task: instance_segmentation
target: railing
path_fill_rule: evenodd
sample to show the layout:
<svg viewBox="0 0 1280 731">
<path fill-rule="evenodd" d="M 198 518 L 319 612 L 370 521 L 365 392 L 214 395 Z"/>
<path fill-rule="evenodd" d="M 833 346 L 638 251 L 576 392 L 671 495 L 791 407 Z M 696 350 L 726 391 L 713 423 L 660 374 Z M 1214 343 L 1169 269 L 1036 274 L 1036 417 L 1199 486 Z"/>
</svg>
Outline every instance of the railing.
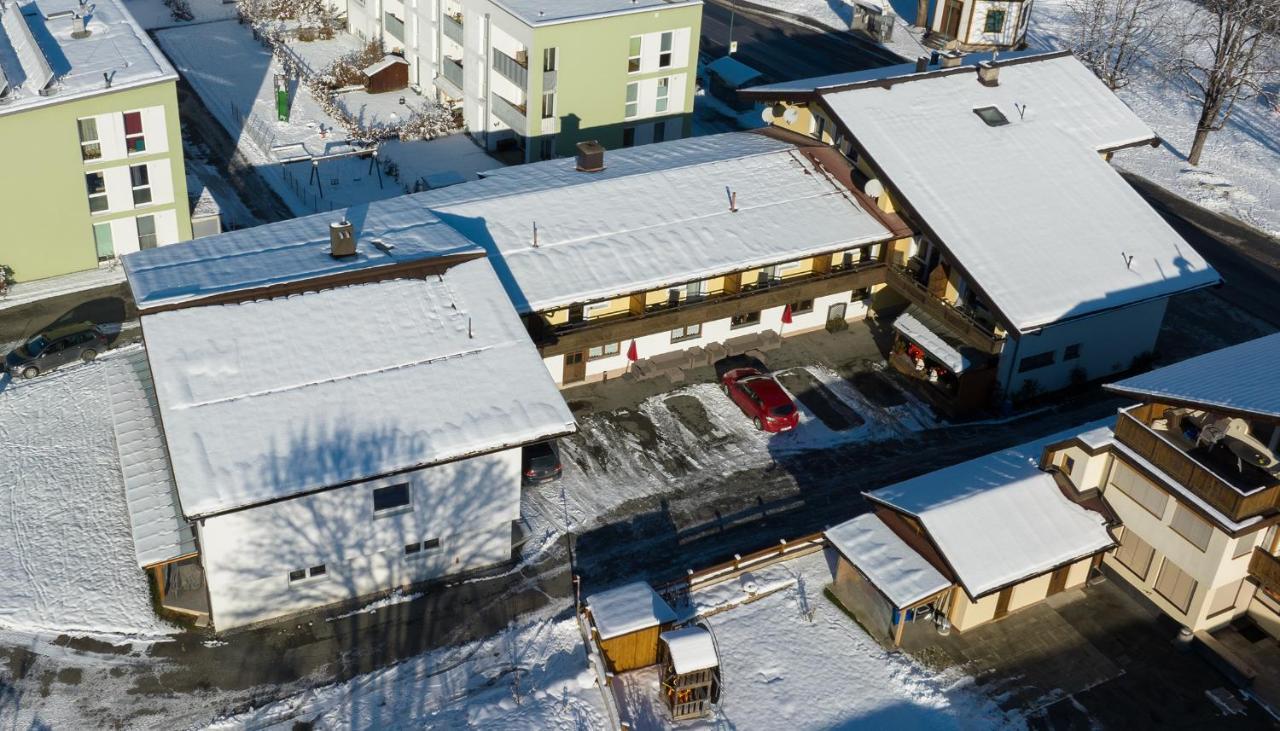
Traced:
<svg viewBox="0 0 1280 731">
<path fill-rule="evenodd" d="M 519 134 L 526 135 L 527 121 L 525 107 L 517 105 L 494 92 L 491 96 L 493 101 L 492 110 L 496 117 Z"/>
<path fill-rule="evenodd" d="M 518 60 L 495 48 L 491 50 L 493 55 L 493 68 L 502 76 L 523 90 L 527 89 L 527 61 L 523 64 Z"/>
<path fill-rule="evenodd" d="M 456 86 L 459 92 L 463 91 L 464 85 L 463 68 L 461 62 L 448 57 L 443 57 L 441 65 L 442 76 L 448 81 Z"/>
<path fill-rule="evenodd" d="M 1280 503 L 1280 485 L 1274 485 L 1246 494 L 1184 451 L 1138 417 L 1151 412 L 1150 406 L 1143 405 L 1119 412 L 1115 432 L 1117 439 L 1186 488 L 1234 521 L 1238 521 L 1273 511 Z"/>
<path fill-rule="evenodd" d="M 460 46 L 464 44 L 464 29 L 461 14 L 456 17 L 446 14 L 442 16 L 442 31 L 444 35 L 459 44 Z"/>
<path fill-rule="evenodd" d="M 991 324 L 983 322 L 972 315 L 934 296 L 925 285 L 916 280 L 907 269 L 897 266 L 888 266 L 887 283 L 896 291 L 954 329 L 955 333 L 969 345 L 991 354 L 998 354 L 1003 347 L 1004 337 L 995 335 Z"/>
<path fill-rule="evenodd" d="M 1274 597 L 1280 595 L 1280 558 L 1274 556 L 1260 548 L 1255 548 L 1250 558 L 1248 570 L 1250 575 L 1258 581 L 1262 588 Z"/>
</svg>

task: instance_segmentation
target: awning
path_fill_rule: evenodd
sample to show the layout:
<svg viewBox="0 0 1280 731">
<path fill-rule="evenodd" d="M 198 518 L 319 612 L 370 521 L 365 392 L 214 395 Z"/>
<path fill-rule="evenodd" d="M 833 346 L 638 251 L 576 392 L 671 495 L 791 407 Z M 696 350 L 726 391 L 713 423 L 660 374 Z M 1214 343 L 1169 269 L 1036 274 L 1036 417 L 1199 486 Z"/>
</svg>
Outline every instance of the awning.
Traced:
<svg viewBox="0 0 1280 731">
<path fill-rule="evenodd" d="M 825 535 L 840 553 L 855 566 L 898 608 L 908 608 L 951 587 L 952 583 L 919 554 L 900 538 L 874 513 L 866 513 L 826 531 Z"/>
<path fill-rule="evenodd" d="M 912 305 L 894 320 L 894 329 L 923 349 L 953 373 L 958 375 L 973 365 L 973 361 L 957 346 L 953 344 L 941 334 L 947 332 L 946 326 L 916 305 Z"/>
<path fill-rule="evenodd" d="M 130 367 L 122 372 L 113 370 L 108 385 L 114 431 L 125 488 L 125 494 L 139 567 L 146 567 L 171 561 L 197 552 L 193 528 L 183 517 L 164 442 L 153 385 L 144 350 L 127 355 Z"/>
</svg>

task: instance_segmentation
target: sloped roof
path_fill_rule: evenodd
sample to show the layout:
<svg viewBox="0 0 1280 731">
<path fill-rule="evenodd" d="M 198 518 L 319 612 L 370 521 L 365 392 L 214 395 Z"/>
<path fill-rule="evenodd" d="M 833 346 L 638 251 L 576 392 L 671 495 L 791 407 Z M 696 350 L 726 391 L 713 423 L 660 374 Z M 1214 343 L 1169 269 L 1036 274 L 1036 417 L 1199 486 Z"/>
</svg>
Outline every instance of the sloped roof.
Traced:
<svg viewBox="0 0 1280 731">
<path fill-rule="evenodd" d="M 826 531 L 825 535 L 842 555 L 857 567 L 897 607 L 904 608 L 947 589 L 953 584 L 918 553 L 904 542 L 875 513 L 866 513 Z"/>
<path fill-rule="evenodd" d="M 719 663 L 713 638 L 708 630 L 698 626 L 690 626 L 679 629 L 663 632 L 659 637 L 667 646 L 676 673 L 681 675 L 715 667 Z"/>
<path fill-rule="evenodd" d="M 631 583 L 609 590 L 593 594 L 585 600 L 590 609 L 592 619 L 601 638 L 609 639 L 674 621 L 677 615 L 661 596 L 656 593 L 648 583 L 642 581 Z"/>
<path fill-rule="evenodd" d="M 1198 356 L 1108 385 L 1107 390 L 1146 400 L 1162 399 L 1198 405 L 1208 408 L 1272 419 L 1280 419 L 1280 372 L 1276 369 L 1280 361 L 1280 332 Z"/>
</svg>

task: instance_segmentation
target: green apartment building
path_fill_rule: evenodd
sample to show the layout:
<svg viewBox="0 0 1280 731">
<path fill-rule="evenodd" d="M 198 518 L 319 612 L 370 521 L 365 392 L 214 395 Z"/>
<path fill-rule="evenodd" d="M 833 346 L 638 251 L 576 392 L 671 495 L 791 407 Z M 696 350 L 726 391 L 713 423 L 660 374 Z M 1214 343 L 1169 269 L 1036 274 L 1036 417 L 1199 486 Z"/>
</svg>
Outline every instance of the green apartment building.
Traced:
<svg viewBox="0 0 1280 731">
<path fill-rule="evenodd" d="M 118 0 L 101 0 L 84 7 L 75 0 L 37 0 L 24 3 L 8 2 L 0 15 L 0 218 L 4 221 L 0 238 L 0 264 L 10 267 L 19 282 L 93 269 L 131 251 L 191 239 L 191 228 L 176 97 L 176 72 Z"/>
<path fill-rule="evenodd" d="M 410 82 L 425 92 L 462 107 L 466 127 L 475 140 L 491 150 L 520 149 L 526 162 L 571 155 L 579 141 L 594 139 L 611 148 L 676 139 L 690 134 L 702 8 L 701 0 L 443 0 L 436 2 L 410 0 L 347 0 L 346 9 L 350 30 L 368 38 L 380 35 L 390 50 L 403 52 L 410 65 Z"/>
</svg>

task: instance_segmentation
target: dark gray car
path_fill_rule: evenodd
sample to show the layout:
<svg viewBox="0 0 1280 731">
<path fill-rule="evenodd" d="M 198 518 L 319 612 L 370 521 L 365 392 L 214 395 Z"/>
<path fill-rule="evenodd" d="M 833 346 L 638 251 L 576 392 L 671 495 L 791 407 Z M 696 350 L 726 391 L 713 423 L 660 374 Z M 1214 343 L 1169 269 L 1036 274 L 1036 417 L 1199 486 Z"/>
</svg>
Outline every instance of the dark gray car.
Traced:
<svg viewBox="0 0 1280 731">
<path fill-rule="evenodd" d="M 35 336 L 6 355 L 5 360 L 5 369 L 15 376 L 30 378 L 76 360 L 91 361 L 101 352 L 107 349 L 108 339 L 96 325 L 86 322 L 58 326 Z"/>
</svg>

